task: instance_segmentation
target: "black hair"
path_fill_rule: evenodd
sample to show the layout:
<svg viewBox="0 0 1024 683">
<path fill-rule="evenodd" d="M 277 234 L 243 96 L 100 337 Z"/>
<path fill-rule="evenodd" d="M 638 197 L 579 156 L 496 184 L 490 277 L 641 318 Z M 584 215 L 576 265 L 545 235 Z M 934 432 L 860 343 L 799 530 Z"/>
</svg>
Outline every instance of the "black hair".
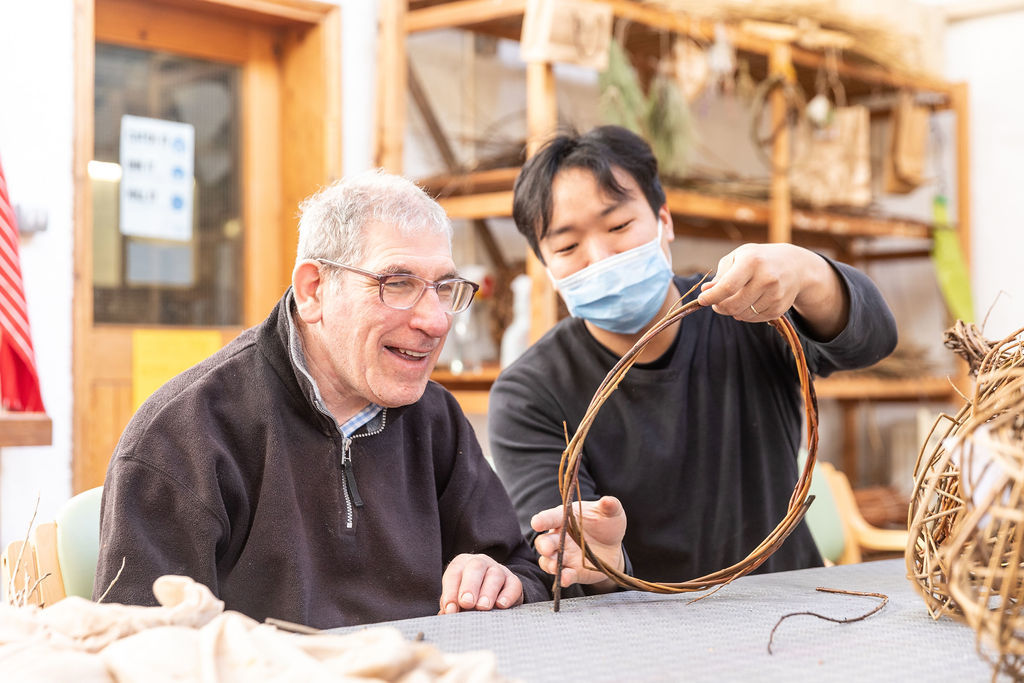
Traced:
<svg viewBox="0 0 1024 683">
<path fill-rule="evenodd" d="M 523 234 L 535 254 L 543 261 L 538 244 L 549 232 L 552 209 L 552 184 L 558 173 L 564 168 L 581 168 L 591 172 L 603 192 L 613 199 L 624 199 L 628 193 L 615 178 L 612 168 L 617 167 L 629 174 L 637 183 L 655 215 L 666 202 L 666 197 L 658 176 L 657 161 L 648 143 L 641 137 L 623 127 L 608 125 L 595 128 L 584 134 L 573 131 L 562 133 L 545 143 L 538 152 L 525 163 L 514 184 L 513 217 L 518 230 Z"/>
</svg>

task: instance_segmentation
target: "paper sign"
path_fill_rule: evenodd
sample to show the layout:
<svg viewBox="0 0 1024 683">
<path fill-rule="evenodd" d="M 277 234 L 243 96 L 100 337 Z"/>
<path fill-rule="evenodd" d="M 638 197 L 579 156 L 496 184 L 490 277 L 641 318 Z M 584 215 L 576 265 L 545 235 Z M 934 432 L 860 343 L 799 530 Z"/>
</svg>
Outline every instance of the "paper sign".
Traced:
<svg viewBox="0 0 1024 683">
<path fill-rule="evenodd" d="M 132 338 L 132 379 L 133 403 L 135 410 L 155 391 L 170 379 L 213 354 L 222 347 L 222 333 L 214 330 L 135 329 Z"/>
<path fill-rule="evenodd" d="M 120 161 L 122 172 L 120 187 L 120 233 L 127 235 L 181 241 L 192 240 L 195 130 L 190 124 L 126 115 L 121 118 L 120 145 Z"/>
</svg>

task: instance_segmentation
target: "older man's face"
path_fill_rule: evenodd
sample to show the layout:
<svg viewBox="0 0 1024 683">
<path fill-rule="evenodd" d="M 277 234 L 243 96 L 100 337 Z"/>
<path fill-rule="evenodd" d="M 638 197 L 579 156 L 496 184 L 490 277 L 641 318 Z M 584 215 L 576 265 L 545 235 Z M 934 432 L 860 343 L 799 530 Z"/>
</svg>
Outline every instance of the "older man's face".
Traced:
<svg viewBox="0 0 1024 683">
<path fill-rule="evenodd" d="M 324 342 L 329 346 L 329 380 L 334 391 L 346 401 L 369 402 L 391 407 L 413 403 L 420 398 L 452 324 L 452 316 L 439 301 L 434 289 L 427 289 L 415 306 L 407 310 L 395 310 L 384 305 L 380 300 L 378 282 L 353 272 L 343 272 L 340 283 L 329 288 L 324 300 L 323 321 Z M 423 233 L 412 236 L 402 234 L 393 226 L 378 223 L 367 227 L 365 255 L 362 262 L 347 264 L 377 273 L 408 273 L 433 281 L 457 276 L 447 237 L 443 234 Z"/>
</svg>

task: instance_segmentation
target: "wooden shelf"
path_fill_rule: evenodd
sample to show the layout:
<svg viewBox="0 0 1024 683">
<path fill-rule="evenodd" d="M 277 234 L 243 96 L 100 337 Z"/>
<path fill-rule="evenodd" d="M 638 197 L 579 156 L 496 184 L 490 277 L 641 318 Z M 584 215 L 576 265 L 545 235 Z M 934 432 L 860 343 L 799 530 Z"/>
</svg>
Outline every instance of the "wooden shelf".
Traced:
<svg viewBox="0 0 1024 683">
<path fill-rule="evenodd" d="M 488 390 L 497 377 L 500 371 L 498 364 L 485 364 L 480 371 L 473 372 L 453 373 L 449 368 L 436 368 L 431 375 L 432 379 L 451 391 L 480 390 Z"/>
<path fill-rule="evenodd" d="M 431 194 L 436 195 L 450 217 L 454 219 L 473 219 L 512 215 L 512 187 L 519 168 L 501 168 L 458 175 L 446 174 L 422 179 L 418 182 Z M 666 187 L 667 203 L 674 216 L 695 220 L 681 220 L 676 233 L 694 236 L 723 237 L 723 231 L 740 226 L 749 226 L 766 229 L 771 217 L 771 207 L 768 201 L 723 196 Z M 792 212 L 792 228 L 795 242 L 813 241 L 815 237 L 827 236 L 833 239 L 890 237 L 930 239 L 933 227 L 928 223 L 904 218 L 794 208 Z"/>
<path fill-rule="evenodd" d="M 864 400 L 884 402 L 891 401 L 958 401 L 959 395 L 948 377 L 888 378 L 865 376 L 855 373 L 840 373 L 833 376 L 815 381 L 815 390 L 819 399 L 830 399 L 842 401 L 859 401 Z M 488 391 L 501 370 L 495 363 L 483 367 L 479 372 L 454 374 L 447 369 L 436 369 L 431 377 L 454 394 L 466 412 L 486 413 Z"/>
<path fill-rule="evenodd" d="M 665 184 L 668 207 L 672 211 L 675 235 L 719 239 L 731 242 L 791 242 L 812 249 L 826 248 L 847 261 L 928 258 L 934 231 L 928 222 L 862 213 L 809 209 L 793 205 L 788 168 L 792 139 L 783 123 L 788 113 L 784 96 L 776 90 L 768 104 L 776 131 L 771 151 L 773 169 L 765 201 Z M 407 59 L 406 40 L 412 33 L 454 28 L 519 41 L 527 0 L 387 0 L 381 15 L 382 73 L 378 83 L 382 104 L 376 163 L 399 173 L 402 169 L 405 124 Z M 849 102 L 869 98 L 872 114 L 886 115 L 898 91 L 911 91 L 931 110 L 950 109 L 954 118 L 957 211 L 954 220 L 967 264 L 971 259 L 968 101 L 966 85 L 872 63 L 861 45 L 844 50 L 834 65 Z M 960 401 L 951 381 L 943 377 L 889 379 L 854 373 L 844 373 L 815 383 L 820 398 L 839 400 L 843 415 L 843 465 L 854 484 L 858 449 L 856 414 L 862 401 Z M 589 0 L 611 7 L 614 18 L 627 21 L 623 46 L 644 79 L 649 78 L 657 57 L 664 54 L 670 34 L 687 36 L 706 46 L 714 39 L 715 22 L 637 0 Z M 807 50 L 786 37 L 768 38 L 763 26 L 734 21 L 725 25 L 731 42 L 757 82 L 771 77 L 797 81 L 806 92 L 815 92 L 819 72 L 830 58 L 825 50 Z M 519 168 L 499 168 L 440 176 L 421 180 L 453 219 L 482 219 L 511 215 L 513 183 Z M 525 64 L 526 146 L 527 157 L 556 129 L 558 120 L 557 83 L 553 63 L 541 61 Z M 556 323 L 554 291 L 540 264 L 527 252 L 527 272 L 533 281 L 531 342 Z M 485 371 L 474 376 L 451 376 L 439 371 L 434 377 L 464 401 L 485 412 L 488 383 Z M 458 169 L 458 160 L 453 158 L 444 168 Z"/>
<path fill-rule="evenodd" d="M 815 388 L 818 397 L 824 399 L 890 401 L 952 401 L 958 399 L 959 395 L 950 380 L 944 377 L 884 378 L 841 373 L 841 374 L 815 381 Z"/>
<path fill-rule="evenodd" d="M 5 412 L 0 411 L 0 447 L 51 445 L 52 441 L 52 421 L 45 413 L 27 413 Z"/>
</svg>

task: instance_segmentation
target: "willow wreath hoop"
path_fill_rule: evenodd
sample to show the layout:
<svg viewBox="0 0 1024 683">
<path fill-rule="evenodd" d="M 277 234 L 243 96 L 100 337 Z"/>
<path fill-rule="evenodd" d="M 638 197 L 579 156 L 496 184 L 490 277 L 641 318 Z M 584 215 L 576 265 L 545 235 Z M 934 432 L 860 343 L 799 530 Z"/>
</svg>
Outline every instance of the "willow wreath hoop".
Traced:
<svg viewBox="0 0 1024 683">
<path fill-rule="evenodd" d="M 594 569 L 599 570 L 621 587 L 655 593 L 680 593 L 701 591 L 726 584 L 754 570 L 766 561 L 782 544 L 803 518 L 814 497 L 808 495 L 818 447 L 818 424 L 816 395 L 799 338 L 791 322 L 785 316 L 766 322 L 781 334 L 788 344 L 796 362 L 806 414 L 807 444 L 808 455 L 788 504 L 786 515 L 761 543 L 743 559 L 728 567 L 695 579 L 673 583 L 660 583 L 629 576 L 597 557 L 585 543 L 582 527 L 576 516 L 570 514 L 572 503 L 581 503 L 578 479 L 583 444 L 601 406 L 615 390 L 639 355 L 655 336 L 704 306 L 694 300 L 682 305 L 683 295 L 663 318 L 656 322 L 612 368 L 596 391 L 579 426 L 563 452 L 559 467 L 558 482 L 563 508 L 563 520 L 560 534 L 555 578 L 553 589 L 555 612 L 559 609 L 564 552 L 567 533 L 575 542 Z"/>
</svg>

